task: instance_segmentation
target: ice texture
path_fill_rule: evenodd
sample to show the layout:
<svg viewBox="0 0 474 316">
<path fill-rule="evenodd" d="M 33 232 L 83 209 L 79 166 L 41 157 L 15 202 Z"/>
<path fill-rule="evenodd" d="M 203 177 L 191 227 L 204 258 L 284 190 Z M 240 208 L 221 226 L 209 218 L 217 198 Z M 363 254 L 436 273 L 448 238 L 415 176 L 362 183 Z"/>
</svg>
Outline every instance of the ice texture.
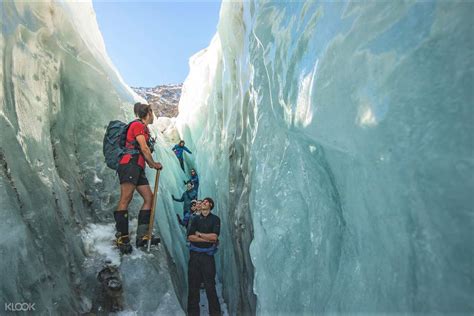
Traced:
<svg viewBox="0 0 474 316">
<path fill-rule="evenodd" d="M 97 299 L 100 287 L 93 279 L 104 264 L 107 259 L 114 265 L 119 267 L 123 288 L 122 298 L 125 309 L 122 314 L 128 313 L 141 315 L 153 313 L 159 315 L 185 315 L 175 294 L 165 248 L 161 245 L 153 246 L 150 253 L 135 249 L 131 254 L 121 258 L 117 250 L 112 243 L 115 232 L 115 227 L 113 223 L 107 224 L 88 224 L 82 232 L 82 236 L 86 257 L 84 264 L 86 275 L 91 275 L 90 287 L 95 287 L 95 291 L 89 291 L 93 306 L 92 311 L 100 311 L 100 304 Z M 130 237 L 135 240 L 137 220 L 133 219 L 131 223 Z"/>
<path fill-rule="evenodd" d="M 215 212 L 222 220 L 220 249 L 215 258 L 228 314 L 279 315 L 329 313 L 470 313 L 474 310 L 473 233 L 474 177 L 473 108 L 473 4 L 469 2 L 335 2 L 227 1 L 222 4 L 218 31 L 209 46 L 191 58 L 189 75 L 183 87 L 179 118 L 171 120 L 162 119 L 150 128 L 159 137 L 154 157 L 165 166 L 161 173 L 155 226 L 163 241 L 155 259 L 138 252 L 122 261 L 127 307 L 123 314 L 182 314 L 186 304 L 188 255 L 184 231 L 175 220 L 181 205 L 172 201 L 171 194 L 180 195 L 185 178 L 170 148 L 179 135 L 194 153 L 187 157 L 187 169 L 195 166 L 200 176 L 200 197 L 211 196 L 216 202 Z M 131 104 L 139 98 L 126 86 L 107 56 L 91 3 L 3 1 L 1 5 L 0 70 L 1 83 L 0 136 L 0 297 L 3 302 L 34 302 L 39 314 L 71 315 L 91 311 L 96 272 L 105 258 L 120 261 L 107 241 L 113 238 L 112 212 L 118 203 L 117 175 L 104 165 L 101 149 L 104 130 L 110 119 L 131 120 Z M 138 198 L 128 209 L 134 220 L 140 206 Z M 147 168 L 150 184 L 154 186 L 155 172 Z"/>
<path fill-rule="evenodd" d="M 265 315 L 332 313 L 466 313 L 474 311 L 474 246 L 474 193 L 473 54 L 474 48 L 472 15 L 474 6 L 471 2 L 409 2 L 227 1 L 222 4 L 218 32 L 209 46 L 191 58 L 189 75 L 184 83 L 177 125 L 194 154 L 196 167 L 200 174 L 202 196 L 211 195 L 216 201 L 216 213 L 223 221 L 218 267 L 230 313 L 254 312 Z"/>
<path fill-rule="evenodd" d="M 91 2 L 80 3 L 48 1 L 35 2 L 3 1 L 0 6 L 2 32 L 0 38 L 0 132 L 0 232 L 0 299 L 1 303 L 34 303 L 36 312 L 41 315 L 72 315 L 89 312 L 94 298 L 93 290 L 98 284 L 96 276 L 107 257 L 117 263 L 120 259 L 111 247 L 114 233 L 112 214 L 118 203 L 119 186 L 116 173 L 105 166 L 102 151 L 102 140 L 108 121 L 118 119 L 131 120 L 133 103 L 142 99 L 126 86 L 106 53 Z M 164 249 L 153 260 L 137 257 L 138 251 L 124 263 L 127 309 L 139 313 L 160 311 L 173 314 L 184 314 L 174 290 L 167 262 L 171 262 Z M 130 217 L 135 220 L 140 206 L 138 198 L 130 207 Z M 169 148 L 160 139 L 157 147 Z M 171 180 L 182 184 L 182 179 Z M 138 289 L 136 282 L 143 284 Z"/>
</svg>

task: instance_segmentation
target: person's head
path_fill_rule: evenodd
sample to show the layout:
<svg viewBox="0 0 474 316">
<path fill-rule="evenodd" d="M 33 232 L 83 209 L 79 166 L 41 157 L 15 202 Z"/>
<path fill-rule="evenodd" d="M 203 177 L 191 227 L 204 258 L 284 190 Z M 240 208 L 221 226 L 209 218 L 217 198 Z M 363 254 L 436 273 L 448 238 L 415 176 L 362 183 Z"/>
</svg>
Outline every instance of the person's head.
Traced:
<svg viewBox="0 0 474 316">
<path fill-rule="evenodd" d="M 196 203 L 196 211 L 200 211 L 202 206 L 202 200 L 197 200 Z"/>
<path fill-rule="evenodd" d="M 194 187 L 193 183 L 190 181 L 186 184 L 186 186 L 188 191 L 192 190 Z"/>
<path fill-rule="evenodd" d="M 211 197 L 207 197 L 205 198 L 204 198 L 201 205 L 201 209 L 204 210 L 209 210 L 209 211 L 213 209 L 214 207 L 214 202 Z"/>
<path fill-rule="evenodd" d="M 179 146 L 183 147 L 185 144 L 184 140 L 180 140 L 179 145 Z"/>
<path fill-rule="evenodd" d="M 194 170 L 196 169 L 191 169 L 191 176 L 193 176 L 197 175 L 196 171 Z"/>
<path fill-rule="evenodd" d="M 137 117 L 141 120 L 146 124 L 152 124 L 154 119 L 154 116 L 150 104 L 136 103 L 134 106 L 134 111 Z"/>
<path fill-rule="evenodd" d="M 138 116 L 138 109 L 142 104 L 139 102 L 138 102 L 134 104 L 134 113 L 137 118 Z"/>
<path fill-rule="evenodd" d="M 191 202 L 191 211 L 194 213 L 196 210 L 197 202 L 198 201 L 194 200 Z"/>
</svg>

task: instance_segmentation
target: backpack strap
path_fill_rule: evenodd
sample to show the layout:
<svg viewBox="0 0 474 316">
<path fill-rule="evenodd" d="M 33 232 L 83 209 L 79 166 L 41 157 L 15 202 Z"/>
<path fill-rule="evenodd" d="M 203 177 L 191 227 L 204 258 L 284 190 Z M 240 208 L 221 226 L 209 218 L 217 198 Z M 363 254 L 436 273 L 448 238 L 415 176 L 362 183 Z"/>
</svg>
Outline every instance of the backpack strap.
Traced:
<svg viewBox="0 0 474 316">
<path fill-rule="evenodd" d="M 127 139 L 128 131 L 132 123 L 137 122 L 139 122 L 143 124 L 140 119 L 136 119 L 132 121 L 127 125 L 126 132 L 125 149 L 125 151 L 131 150 L 133 151 L 137 150 L 140 151 L 140 148 L 138 142 L 135 140 L 131 141 L 133 142 L 128 142 Z M 133 147 L 133 149 L 127 147 L 127 143 L 131 144 Z M 137 154 L 137 152 L 134 152 L 134 154 Z"/>
</svg>

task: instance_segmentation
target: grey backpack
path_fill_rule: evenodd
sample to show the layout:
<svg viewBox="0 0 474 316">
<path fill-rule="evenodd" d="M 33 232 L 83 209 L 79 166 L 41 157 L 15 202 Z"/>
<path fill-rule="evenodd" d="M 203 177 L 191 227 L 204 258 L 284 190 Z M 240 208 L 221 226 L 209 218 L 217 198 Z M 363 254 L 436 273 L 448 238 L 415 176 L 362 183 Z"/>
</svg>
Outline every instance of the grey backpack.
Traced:
<svg viewBox="0 0 474 316">
<path fill-rule="evenodd" d="M 125 146 L 126 142 L 126 138 L 128 129 L 131 123 L 136 122 L 133 121 L 127 124 L 118 120 L 113 120 L 115 121 L 110 121 L 105 134 L 103 142 L 103 152 L 107 166 L 113 170 L 117 170 L 121 159 L 124 154 L 129 154 L 133 155 L 139 153 L 137 141 L 133 141 L 134 148 L 132 149 Z"/>
</svg>

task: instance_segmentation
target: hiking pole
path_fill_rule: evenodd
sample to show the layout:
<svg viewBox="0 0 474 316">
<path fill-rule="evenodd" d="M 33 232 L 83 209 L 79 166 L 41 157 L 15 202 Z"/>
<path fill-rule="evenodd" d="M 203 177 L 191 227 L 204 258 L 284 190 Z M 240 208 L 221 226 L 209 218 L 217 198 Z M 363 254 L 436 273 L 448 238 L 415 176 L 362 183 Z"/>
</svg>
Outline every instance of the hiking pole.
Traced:
<svg viewBox="0 0 474 316">
<path fill-rule="evenodd" d="M 160 170 L 157 170 L 156 173 L 154 188 L 153 199 L 149 225 L 148 236 L 148 240 L 147 251 L 150 252 L 151 242 L 152 238 L 152 234 L 154 222 L 155 205 L 156 205 L 159 182 Z"/>
</svg>

